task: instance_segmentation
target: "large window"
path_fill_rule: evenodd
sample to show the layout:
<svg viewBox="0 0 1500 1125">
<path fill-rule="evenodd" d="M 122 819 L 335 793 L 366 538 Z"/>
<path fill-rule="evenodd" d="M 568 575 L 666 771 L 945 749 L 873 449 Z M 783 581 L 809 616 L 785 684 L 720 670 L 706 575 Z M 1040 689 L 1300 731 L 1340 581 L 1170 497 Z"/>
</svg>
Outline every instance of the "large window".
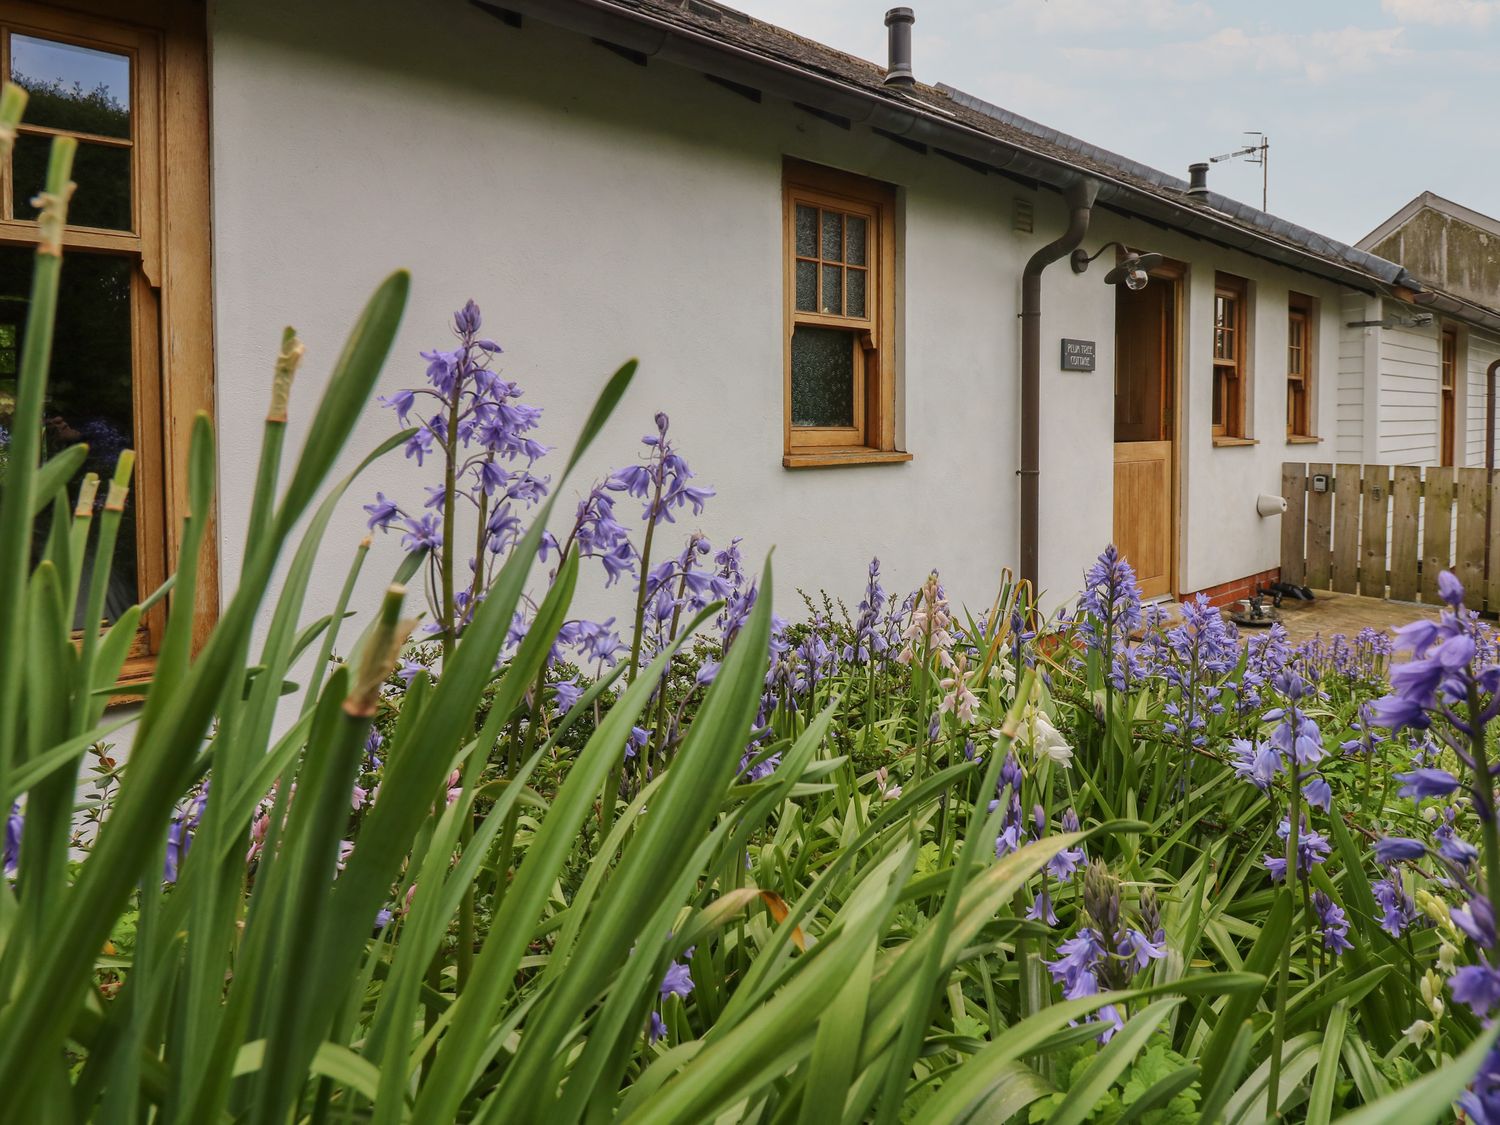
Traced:
<svg viewBox="0 0 1500 1125">
<path fill-rule="evenodd" d="M 1457 332 L 1452 328 L 1445 328 L 1441 335 L 1440 372 L 1440 464 L 1444 466 L 1455 466 L 1455 410 L 1456 406 L 1458 345 Z"/>
<path fill-rule="evenodd" d="M 154 26 L 123 23 L 16 0 L 0 16 L 0 77 L 26 88 L 29 100 L 10 161 L 0 168 L 0 428 L 13 428 L 19 351 L 24 335 L 38 229 L 33 201 L 42 186 L 53 137 L 70 136 L 78 141 L 45 413 L 43 440 L 47 456 L 81 440 L 90 450 L 83 469 L 109 481 L 121 450 L 134 448 L 138 463 L 111 570 L 106 622 L 162 583 L 175 556 L 175 526 L 185 492 L 186 433 L 194 412 L 211 406 L 212 358 L 209 324 L 205 64 L 201 16 L 175 17 L 192 6 L 160 1 L 95 6 Z M 144 621 L 126 674 L 145 677 L 162 628 L 160 607 Z M 33 543 L 40 553 L 49 516 L 44 514 Z M 218 598 L 210 572 L 204 608 Z"/>
<path fill-rule="evenodd" d="M 1246 383 L 1248 375 L 1246 329 L 1246 306 L 1248 285 L 1244 279 L 1218 272 L 1215 276 L 1212 410 L 1212 432 L 1216 439 L 1243 439 L 1249 436 L 1246 426 Z"/>
<path fill-rule="evenodd" d="M 786 168 L 784 192 L 784 239 L 787 276 L 784 411 L 784 464 L 791 467 L 908 459 L 895 448 L 894 322 L 894 192 L 885 184 L 789 160 Z"/>
<path fill-rule="evenodd" d="M 1311 439 L 1315 437 L 1313 408 L 1316 353 L 1314 342 L 1314 299 L 1301 294 L 1293 293 L 1289 296 L 1287 368 L 1287 436 L 1291 439 Z"/>
</svg>

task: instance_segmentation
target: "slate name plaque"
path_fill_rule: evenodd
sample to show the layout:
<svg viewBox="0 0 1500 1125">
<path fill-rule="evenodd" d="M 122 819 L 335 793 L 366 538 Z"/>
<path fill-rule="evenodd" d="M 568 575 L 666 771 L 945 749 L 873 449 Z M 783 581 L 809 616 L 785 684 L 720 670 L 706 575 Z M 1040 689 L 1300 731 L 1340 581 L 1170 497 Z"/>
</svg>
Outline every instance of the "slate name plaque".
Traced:
<svg viewBox="0 0 1500 1125">
<path fill-rule="evenodd" d="M 1060 364 L 1062 370 L 1071 371 L 1085 371 L 1090 372 L 1095 370 L 1095 341 L 1089 340 L 1062 338 Z"/>
</svg>

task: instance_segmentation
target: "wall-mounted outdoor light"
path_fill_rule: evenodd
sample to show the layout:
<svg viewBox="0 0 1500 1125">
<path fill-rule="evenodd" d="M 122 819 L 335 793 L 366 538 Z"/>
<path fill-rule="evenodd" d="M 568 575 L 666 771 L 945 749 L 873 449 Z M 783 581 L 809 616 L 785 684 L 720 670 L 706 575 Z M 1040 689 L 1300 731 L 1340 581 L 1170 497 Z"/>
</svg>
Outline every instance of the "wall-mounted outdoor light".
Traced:
<svg viewBox="0 0 1500 1125">
<path fill-rule="evenodd" d="M 1085 272 L 1091 262 L 1113 246 L 1125 253 L 1116 266 L 1104 276 L 1105 284 L 1116 285 L 1123 283 L 1130 290 L 1142 290 L 1149 281 L 1149 271 L 1161 263 L 1163 256 L 1158 253 L 1140 253 L 1133 251 L 1118 241 L 1110 241 L 1092 255 L 1088 255 L 1082 248 L 1075 249 L 1070 256 L 1070 263 L 1074 272 L 1078 274 Z"/>
</svg>

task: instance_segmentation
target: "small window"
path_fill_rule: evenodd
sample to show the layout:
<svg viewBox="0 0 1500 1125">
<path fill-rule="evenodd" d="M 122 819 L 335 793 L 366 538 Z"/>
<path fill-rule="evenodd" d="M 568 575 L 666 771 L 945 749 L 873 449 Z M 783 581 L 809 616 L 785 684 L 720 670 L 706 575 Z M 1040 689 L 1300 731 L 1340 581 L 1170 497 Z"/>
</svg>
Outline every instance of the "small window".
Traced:
<svg viewBox="0 0 1500 1125">
<path fill-rule="evenodd" d="M 1440 379 L 1441 383 L 1440 406 L 1440 464 L 1444 466 L 1455 466 L 1455 407 L 1456 403 L 1458 343 L 1456 329 L 1446 328 L 1442 331 L 1441 342 Z"/>
<path fill-rule="evenodd" d="M 784 243 L 787 268 L 786 307 L 784 462 L 788 467 L 880 460 L 904 460 L 894 442 L 894 344 L 893 335 L 894 191 L 885 184 L 789 160 L 786 170 L 784 196 Z"/>
<path fill-rule="evenodd" d="M 1316 358 L 1314 342 L 1314 299 L 1301 294 L 1293 293 L 1289 296 L 1287 370 L 1287 435 L 1291 438 L 1310 438 L 1314 436 L 1313 417 L 1313 399 Z"/>
<path fill-rule="evenodd" d="M 1215 276 L 1212 410 L 1212 432 L 1215 437 L 1243 438 L 1248 436 L 1245 422 L 1246 376 L 1246 298 L 1248 286 L 1244 279 L 1218 272 Z"/>
</svg>

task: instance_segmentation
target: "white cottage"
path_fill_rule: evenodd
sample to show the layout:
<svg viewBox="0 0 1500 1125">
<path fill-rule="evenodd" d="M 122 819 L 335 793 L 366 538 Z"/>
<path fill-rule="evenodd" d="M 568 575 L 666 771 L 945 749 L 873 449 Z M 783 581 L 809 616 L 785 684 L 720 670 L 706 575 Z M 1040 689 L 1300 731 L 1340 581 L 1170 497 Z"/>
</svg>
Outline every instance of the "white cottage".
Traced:
<svg viewBox="0 0 1500 1125">
<path fill-rule="evenodd" d="M 383 391 L 420 379 L 419 349 L 446 341 L 450 311 L 474 296 L 507 352 L 505 369 L 545 411 L 545 439 L 570 441 L 604 376 L 630 354 L 642 361 L 638 382 L 577 486 L 630 456 L 659 408 L 701 479 L 718 489 L 702 528 L 717 543 L 739 534 L 753 555 L 776 545 L 779 586 L 857 593 L 867 559 L 881 556 L 891 588 L 910 587 L 938 565 L 955 599 L 987 606 L 1003 566 L 1018 566 L 1055 600 L 1075 590 L 1084 567 L 1109 540 L 1120 542 L 1152 595 L 1236 597 L 1276 573 L 1280 528 L 1262 498 L 1278 493 L 1282 461 L 1343 457 L 1351 421 L 1345 324 L 1371 306 L 1413 308 L 1423 288 L 1397 264 L 1278 219 L 1184 181 L 911 74 L 909 10 L 892 11 L 889 68 L 850 57 L 706 0 L 214 0 L 7 0 L 0 17 L 5 74 L 26 80 L 37 96 L 0 204 L 0 366 L 19 329 L 36 229 L 27 203 L 51 131 L 81 137 L 54 408 L 58 433 L 113 434 L 143 450 L 133 556 L 142 589 L 166 571 L 182 502 L 185 438 L 193 410 L 211 410 L 220 436 L 216 566 L 230 585 L 243 557 L 253 463 L 281 324 L 296 324 L 311 352 L 294 399 L 305 408 L 371 287 L 395 265 L 414 271 L 413 297 Z M 418 494 L 421 475 L 397 456 L 371 470 L 363 491 Z M 391 418 L 373 409 L 358 435 L 361 452 L 392 431 Z M 351 547 L 365 529 L 356 503 L 333 532 Z M 346 561 L 337 557 L 318 578 L 331 598 Z"/>
</svg>

